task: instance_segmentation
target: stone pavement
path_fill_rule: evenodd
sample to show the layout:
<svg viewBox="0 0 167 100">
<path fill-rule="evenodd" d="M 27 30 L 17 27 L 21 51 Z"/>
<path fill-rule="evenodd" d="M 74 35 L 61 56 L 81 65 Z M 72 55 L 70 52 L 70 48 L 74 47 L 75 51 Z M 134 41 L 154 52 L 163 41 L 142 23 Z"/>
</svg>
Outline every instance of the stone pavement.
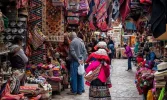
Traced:
<svg viewBox="0 0 167 100">
<path fill-rule="evenodd" d="M 111 67 L 111 74 L 112 88 L 110 90 L 111 95 L 112 99 L 113 100 L 142 100 L 142 97 L 139 95 L 138 94 L 137 90 L 134 83 L 135 73 L 136 69 L 135 67 L 131 68 L 134 70 L 130 71 L 125 71 L 127 68 L 127 60 L 125 59 L 121 60 L 116 59 L 112 60 L 112 66 L 114 67 Z M 68 95 L 67 96 L 67 92 L 69 92 L 69 89 L 66 90 L 61 93 L 61 95 L 53 95 L 53 96 L 52 100 L 89 100 L 88 93 L 89 95 L 89 87 L 86 86 L 85 90 L 87 91 L 81 95 L 74 96 Z"/>
</svg>

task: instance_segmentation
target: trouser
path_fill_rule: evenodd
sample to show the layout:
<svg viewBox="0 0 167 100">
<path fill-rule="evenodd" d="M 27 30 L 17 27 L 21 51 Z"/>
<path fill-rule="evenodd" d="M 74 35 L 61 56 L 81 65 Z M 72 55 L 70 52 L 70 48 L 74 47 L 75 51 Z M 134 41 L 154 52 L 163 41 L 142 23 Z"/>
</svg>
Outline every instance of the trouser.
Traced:
<svg viewBox="0 0 167 100">
<path fill-rule="evenodd" d="M 84 92 L 84 80 L 83 75 L 78 75 L 78 71 L 79 63 L 75 61 L 72 61 L 70 65 L 70 72 L 71 84 L 71 88 L 73 93 L 82 93 L 83 90 Z"/>
<path fill-rule="evenodd" d="M 132 57 L 128 57 L 128 69 L 132 69 L 131 61 Z"/>
</svg>

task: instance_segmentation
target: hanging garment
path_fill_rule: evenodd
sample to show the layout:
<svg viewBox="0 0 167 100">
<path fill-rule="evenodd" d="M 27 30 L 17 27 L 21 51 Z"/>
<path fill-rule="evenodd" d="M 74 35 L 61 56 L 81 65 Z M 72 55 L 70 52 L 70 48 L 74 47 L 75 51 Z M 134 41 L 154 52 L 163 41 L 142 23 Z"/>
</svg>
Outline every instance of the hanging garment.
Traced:
<svg viewBox="0 0 167 100">
<path fill-rule="evenodd" d="M 108 15 L 107 19 L 107 23 L 109 28 L 113 27 L 112 26 L 111 23 L 112 25 L 112 17 L 113 19 L 112 14 L 113 9 L 111 9 L 113 6 L 112 2 L 113 4 L 112 0 L 108 0 L 109 5 L 108 3 L 107 8 L 107 17 Z"/>
<path fill-rule="evenodd" d="M 100 0 L 100 2 L 98 6 L 97 7 L 96 16 L 96 20 L 98 28 L 102 30 L 102 31 L 106 31 L 107 29 L 106 19 L 107 17 L 107 9 L 106 8 L 107 4 L 106 0 Z"/>
<path fill-rule="evenodd" d="M 120 0 L 120 14 L 122 18 L 122 22 L 124 22 L 126 17 L 127 17 L 130 12 L 130 1 L 132 0 Z"/>
<path fill-rule="evenodd" d="M 91 30 L 95 30 L 97 28 L 94 26 L 93 19 L 95 11 L 95 4 L 94 0 L 91 0 L 89 4 L 90 9 L 89 10 L 88 14 L 89 18 L 88 16 L 89 21 L 89 25 Z"/>
<path fill-rule="evenodd" d="M 152 13 L 150 22 L 151 24 L 151 29 L 153 33 L 153 36 L 156 38 L 163 39 L 167 39 L 167 35 L 166 35 L 167 33 L 165 33 L 166 31 L 167 17 L 166 19 L 167 9 L 167 0 L 152 0 Z"/>
<path fill-rule="evenodd" d="M 113 0 L 112 15 L 112 17 L 115 21 L 118 17 L 119 15 L 119 12 L 120 4 L 118 0 Z M 111 9 L 111 8 L 110 7 L 110 9 Z"/>
</svg>

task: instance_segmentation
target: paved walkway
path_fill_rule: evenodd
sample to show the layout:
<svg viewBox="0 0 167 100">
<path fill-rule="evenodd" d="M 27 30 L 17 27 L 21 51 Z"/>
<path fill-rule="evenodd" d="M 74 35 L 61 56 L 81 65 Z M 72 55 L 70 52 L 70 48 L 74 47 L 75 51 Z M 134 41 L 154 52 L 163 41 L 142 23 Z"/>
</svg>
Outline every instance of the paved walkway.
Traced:
<svg viewBox="0 0 167 100">
<path fill-rule="evenodd" d="M 127 62 L 126 58 L 125 60 L 120 59 L 122 60 L 116 60 L 116 59 L 112 61 L 113 68 L 112 66 L 111 70 L 111 74 L 112 88 L 110 89 L 112 100 L 142 100 L 141 96 L 139 95 L 138 94 L 138 93 L 135 86 L 134 82 L 135 72 L 136 68 L 134 67 L 133 66 L 133 70 L 128 72 L 124 70 L 128 69 L 127 68 Z M 89 87 L 86 86 L 86 92 L 84 94 L 75 96 L 68 95 L 65 93 L 69 92 L 69 89 L 66 90 L 61 93 L 61 95 L 53 95 L 53 99 L 51 100 L 89 100 L 88 95 L 89 91 Z"/>
</svg>

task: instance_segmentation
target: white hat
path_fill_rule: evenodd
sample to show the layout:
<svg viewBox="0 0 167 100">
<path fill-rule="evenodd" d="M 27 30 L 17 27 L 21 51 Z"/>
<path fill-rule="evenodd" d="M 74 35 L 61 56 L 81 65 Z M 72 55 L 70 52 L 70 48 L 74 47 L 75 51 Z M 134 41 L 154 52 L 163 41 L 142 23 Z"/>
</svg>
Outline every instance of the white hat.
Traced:
<svg viewBox="0 0 167 100">
<path fill-rule="evenodd" d="M 157 69 L 158 69 L 154 74 L 154 76 L 162 76 L 167 75 L 167 62 L 164 62 L 160 63 L 158 66 L 157 64 Z"/>
<path fill-rule="evenodd" d="M 167 50 L 167 45 L 165 47 Z"/>
</svg>

